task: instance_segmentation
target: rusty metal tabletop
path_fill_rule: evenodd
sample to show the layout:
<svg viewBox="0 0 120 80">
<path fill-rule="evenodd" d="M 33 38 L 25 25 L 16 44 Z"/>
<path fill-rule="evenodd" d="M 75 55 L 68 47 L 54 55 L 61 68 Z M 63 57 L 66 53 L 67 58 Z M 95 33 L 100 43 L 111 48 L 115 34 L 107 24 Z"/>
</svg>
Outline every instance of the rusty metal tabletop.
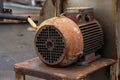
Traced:
<svg viewBox="0 0 120 80">
<path fill-rule="evenodd" d="M 40 61 L 38 57 L 30 60 L 27 60 L 27 61 L 15 64 L 14 69 L 16 73 L 19 73 L 32 76 L 41 78 L 49 80 L 79 80 L 84 77 L 91 73 L 100 69 L 111 65 L 115 63 L 116 62 L 112 59 L 102 58 L 98 60 L 97 60 L 94 62 L 84 66 L 73 65 L 69 67 L 63 68 L 54 68 L 47 66 Z"/>
</svg>

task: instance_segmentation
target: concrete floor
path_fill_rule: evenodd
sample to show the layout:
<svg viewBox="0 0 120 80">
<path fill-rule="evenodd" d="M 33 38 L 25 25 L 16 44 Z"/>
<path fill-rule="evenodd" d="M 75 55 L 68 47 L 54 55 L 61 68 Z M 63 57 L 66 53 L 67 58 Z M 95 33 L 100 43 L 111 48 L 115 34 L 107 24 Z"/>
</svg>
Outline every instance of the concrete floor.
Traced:
<svg viewBox="0 0 120 80">
<path fill-rule="evenodd" d="M 13 70 L 14 64 L 20 62 L 36 57 L 36 54 L 34 52 L 33 42 L 34 36 L 34 32 L 31 32 L 27 31 L 27 29 L 29 26 L 29 24 L 0 24 L 0 80 L 15 80 L 15 78 Z M 32 79 L 27 79 L 30 80 L 34 80 Z"/>
<path fill-rule="evenodd" d="M 25 23 L 19 24 L 21 23 L 10 23 L 6 24 L 4 23 L 0 23 L 0 80 L 15 80 L 15 76 L 13 68 L 15 63 L 21 62 L 32 58 L 36 57 L 36 55 L 34 51 L 33 43 L 34 35 L 36 33 L 32 32 L 31 32 L 27 30 L 30 26 L 29 24 Z M 33 10 L 29 10 L 27 13 L 27 10 L 22 9 L 12 8 L 14 11 L 14 13 L 24 14 L 25 13 L 26 15 L 33 12 L 34 11 Z M 27 80 L 39 80 L 38 78 L 34 78 L 29 76 L 27 76 Z M 39 14 L 39 10 L 37 10 L 35 11 L 34 12 L 35 15 L 36 13 L 35 14 L 36 11 L 38 15 Z"/>
</svg>

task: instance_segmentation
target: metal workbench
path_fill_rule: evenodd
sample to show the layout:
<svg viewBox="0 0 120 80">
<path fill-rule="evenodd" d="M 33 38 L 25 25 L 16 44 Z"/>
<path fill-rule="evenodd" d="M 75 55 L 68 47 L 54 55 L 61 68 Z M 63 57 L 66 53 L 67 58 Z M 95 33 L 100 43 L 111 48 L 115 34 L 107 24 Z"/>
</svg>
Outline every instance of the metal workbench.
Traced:
<svg viewBox="0 0 120 80">
<path fill-rule="evenodd" d="M 15 64 L 14 69 L 14 70 L 16 74 L 16 80 L 25 80 L 25 75 L 28 75 L 36 77 L 41 78 L 48 80 L 87 80 L 86 77 L 87 76 L 92 73 L 101 69 L 109 66 L 109 67 L 115 63 L 116 62 L 112 59 L 102 58 L 98 60 L 97 60 L 94 62 L 87 65 L 82 66 L 74 65 L 70 66 L 72 67 L 60 68 L 55 68 L 49 67 L 42 63 L 39 59 L 40 58 L 33 58 L 35 59 L 27 60 L 27 61 Z"/>
</svg>

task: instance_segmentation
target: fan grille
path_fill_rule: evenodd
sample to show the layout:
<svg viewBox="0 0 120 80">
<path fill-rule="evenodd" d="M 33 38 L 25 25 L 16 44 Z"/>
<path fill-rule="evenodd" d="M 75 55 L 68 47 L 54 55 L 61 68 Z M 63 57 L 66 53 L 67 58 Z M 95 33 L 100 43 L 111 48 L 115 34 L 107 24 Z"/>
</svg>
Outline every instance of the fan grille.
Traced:
<svg viewBox="0 0 120 80">
<path fill-rule="evenodd" d="M 65 51 L 65 42 L 63 37 L 60 33 L 54 26 L 51 26 L 47 25 L 49 26 L 45 26 L 37 33 L 36 46 L 38 51 L 44 61 L 50 64 L 53 64 L 59 61 L 64 53 Z"/>
</svg>

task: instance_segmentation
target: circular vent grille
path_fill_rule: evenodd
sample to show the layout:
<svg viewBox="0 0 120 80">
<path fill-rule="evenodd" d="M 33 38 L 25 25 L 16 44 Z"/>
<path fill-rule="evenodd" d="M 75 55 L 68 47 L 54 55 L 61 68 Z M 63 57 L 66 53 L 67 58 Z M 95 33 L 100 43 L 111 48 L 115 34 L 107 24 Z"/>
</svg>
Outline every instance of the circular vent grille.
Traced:
<svg viewBox="0 0 120 80">
<path fill-rule="evenodd" d="M 41 56 L 42 60 L 49 64 L 54 64 L 60 61 L 61 60 L 61 56 L 62 58 L 65 51 L 65 42 L 63 37 L 59 31 L 53 26 L 45 26 L 41 29 L 39 30 L 41 31 L 38 31 L 35 44 L 36 48 L 37 48 L 38 52 Z"/>
</svg>

